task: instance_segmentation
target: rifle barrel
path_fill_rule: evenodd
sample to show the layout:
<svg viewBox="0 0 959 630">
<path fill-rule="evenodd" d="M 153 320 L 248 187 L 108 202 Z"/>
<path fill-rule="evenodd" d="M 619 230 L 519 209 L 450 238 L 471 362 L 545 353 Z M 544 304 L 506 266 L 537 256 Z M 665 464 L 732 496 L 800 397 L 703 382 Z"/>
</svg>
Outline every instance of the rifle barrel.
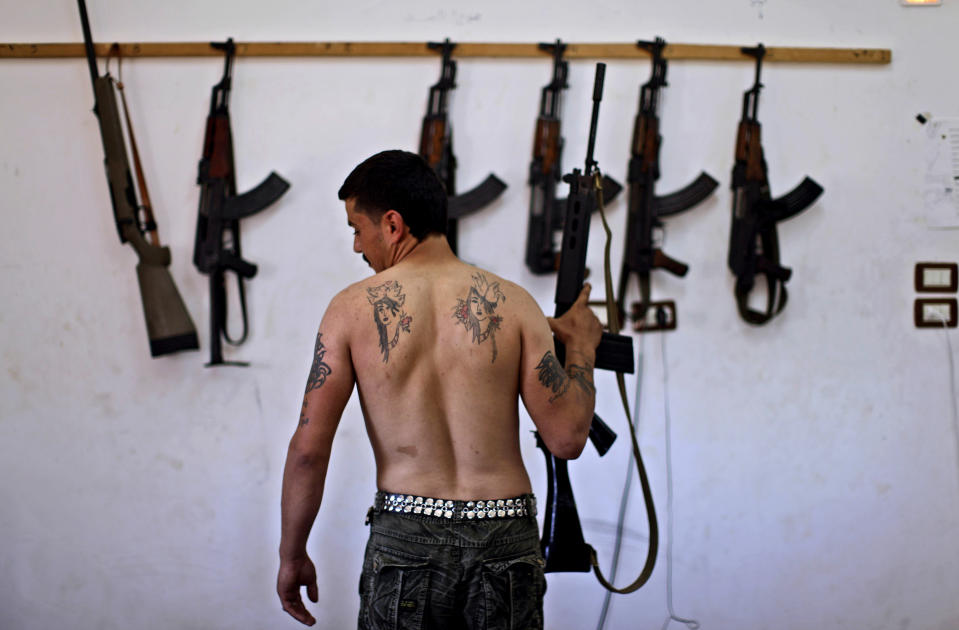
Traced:
<svg viewBox="0 0 959 630">
<path fill-rule="evenodd" d="M 593 97 L 593 107 L 592 111 L 585 167 L 585 175 L 590 175 L 596 163 L 593 158 L 594 149 L 599 110 L 599 106 L 602 99 L 605 72 L 606 66 L 602 62 L 596 64 L 596 68 Z"/>
<path fill-rule="evenodd" d="M 96 57 L 85 2 L 85 0 L 78 0 L 79 10 L 84 37 L 86 54 L 90 71 L 92 83 L 95 87 L 96 81 L 99 77 L 98 68 L 96 62 Z"/>
</svg>

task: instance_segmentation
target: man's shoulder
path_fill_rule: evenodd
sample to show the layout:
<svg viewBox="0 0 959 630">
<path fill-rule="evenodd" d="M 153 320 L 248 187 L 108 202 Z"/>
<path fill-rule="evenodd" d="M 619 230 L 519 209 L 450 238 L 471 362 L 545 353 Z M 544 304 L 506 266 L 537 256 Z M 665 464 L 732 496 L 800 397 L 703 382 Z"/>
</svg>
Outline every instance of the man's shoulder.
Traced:
<svg viewBox="0 0 959 630">
<path fill-rule="evenodd" d="M 473 266 L 469 266 L 472 285 L 481 293 L 494 291 L 501 292 L 514 309 L 527 312 L 534 315 L 542 315 L 542 311 L 535 299 L 526 289 L 517 283 L 502 277 L 488 270 Z"/>
<path fill-rule="evenodd" d="M 373 294 L 377 292 L 378 288 L 385 285 L 391 285 L 397 283 L 396 277 L 388 277 L 393 275 L 382 272 L 355 282 L 344 288 L 335 295 L 330 302 L 328 309 L 341 310 L 352 310 L 358 305 L 372 300 Z"/>
</svg>

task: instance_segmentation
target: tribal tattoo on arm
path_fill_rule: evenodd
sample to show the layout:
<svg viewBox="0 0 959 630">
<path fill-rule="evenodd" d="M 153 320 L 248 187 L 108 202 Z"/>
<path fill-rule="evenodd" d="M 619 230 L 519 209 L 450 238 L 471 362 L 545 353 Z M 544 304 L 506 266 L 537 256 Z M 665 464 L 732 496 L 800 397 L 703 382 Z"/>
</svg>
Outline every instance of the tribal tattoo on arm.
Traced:
<svg viewBox="0 0 959 630">
<path fill-rule="evenodd" d="M 592 375 L 593 365 L 585 361 L 583 365 L 571 363 L 565 371 L 559 361 L 551 351 L 547 351 L 537 366 L 538 377 L 541 384 L 552 391 L 552 395 L 549 399 L 550 403 L 565 395 L 569 389 L 570 383 L 575 383 L 580 390 L 589 397 L 595 393 L 595 387 L 592 381 Z"/>
<path fill-rule="evenodd" d="M 326 379 L 332 372 L 330 366 L 323 360 L 326 353 L 326 348 L 322 341 L 322 333 L 318 333 L 315 346 L 314 357 L 307 383 L 299 423 L 301 427 L 305 425 L 310 421 L 306 414 L 307 404 L 306 396 L 312 391 L 319 388 L 325 383 Z"/>
<path fill-rule="evenodd" d="M 314 351 L 314 359 L 311 368 L 306 388 L 306 394 L 322 386 L 332 371 L 329 365 L 323 361 L 327 350 L 322 341 L 322 333 L 318 333 Z"/>
</svg>

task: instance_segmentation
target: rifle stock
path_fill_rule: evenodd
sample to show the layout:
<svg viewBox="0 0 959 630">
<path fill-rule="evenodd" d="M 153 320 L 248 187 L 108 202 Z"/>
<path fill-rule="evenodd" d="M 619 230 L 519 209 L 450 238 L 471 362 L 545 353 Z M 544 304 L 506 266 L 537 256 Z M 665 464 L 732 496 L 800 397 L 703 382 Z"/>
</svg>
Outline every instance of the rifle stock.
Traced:
<svg viewBox="0 0 959 630">
<path fill-rule="evenodd" d="M 94 111 L 98 118 L 100 134 L 105 156 L 104 163 L 115 221 L 121 243 L 130 243 L 138 257 L 136 271 L 151 353 L 155 357 L 183 350 L 199 348 L 195 326 L 168 269 L 171 259 L 169 247 L 146 241 L 145 234 L 147 230 L 155 232 L 155 225 L 147 227 L 138 214 L 139 203 L 131 172 L 124 135 L 112 79 L 109 75 L 99 76 L 90 28 L 84 0 L 77 0 L 80 14 L 95 100 Z M 149 223 L 154 223 L 151 215 Z"/>
</svg>

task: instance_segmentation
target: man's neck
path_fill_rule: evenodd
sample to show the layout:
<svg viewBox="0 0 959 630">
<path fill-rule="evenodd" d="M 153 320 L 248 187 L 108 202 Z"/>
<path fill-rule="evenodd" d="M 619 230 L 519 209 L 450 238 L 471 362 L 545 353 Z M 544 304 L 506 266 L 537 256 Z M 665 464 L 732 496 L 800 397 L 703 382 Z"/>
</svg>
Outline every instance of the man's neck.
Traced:
<svg viewBox="0 0 959 630">
<path fill-rule="evenodd" d="M 392 255 L 391 268 L 402 262 L 414 264 L 429 261 L 434 261 L 449 257 L 455 258 L 445 236 L 438 234 L 429 234 L 421 240 L 411 237 L 398 244 Z"/>
</svg>

